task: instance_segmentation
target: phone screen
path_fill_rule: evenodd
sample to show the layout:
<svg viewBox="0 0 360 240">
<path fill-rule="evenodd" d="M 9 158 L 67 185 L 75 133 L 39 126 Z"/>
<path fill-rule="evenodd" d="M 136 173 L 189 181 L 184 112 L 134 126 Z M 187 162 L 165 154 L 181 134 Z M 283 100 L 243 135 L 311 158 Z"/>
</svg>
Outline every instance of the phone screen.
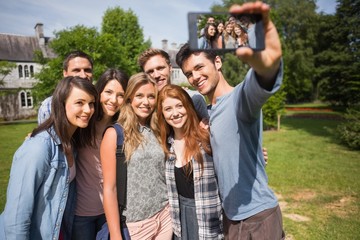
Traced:
<svg viewBox="0 0 360 240">
<path fill-rule="evenodd" d="M 209 12 L 190 12 L 188 15 L 189 43 L 192 50 L 212 50 L 229 52 L 230 51 L 234 51 L 239 47 L 248 47 L 256 51 L 264 50 L 265 46 L 263 23 L 261 14 L 236 14 Z"/>
</svg>

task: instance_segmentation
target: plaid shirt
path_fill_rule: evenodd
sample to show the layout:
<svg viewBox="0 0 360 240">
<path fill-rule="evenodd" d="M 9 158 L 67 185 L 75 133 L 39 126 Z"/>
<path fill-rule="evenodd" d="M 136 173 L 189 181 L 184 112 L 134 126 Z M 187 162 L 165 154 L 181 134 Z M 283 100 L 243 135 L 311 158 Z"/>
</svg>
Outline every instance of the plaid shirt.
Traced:
<svg viewBox="0 0 360 240">
<path fill-rule="evenodd" d="M 202 173 L 201 170 L 201 166 L 192 157 L 193 169 L 194 189 L 194 193 L 197 217 L 199 229 L 199 239 L 223 239 L 222 228 L 222 211 L 218 188 L 212 157 L 207 154 L 202 149 L 202 154 L 204 161 L 204 168 Z M 180 211 L 178 195 L 175 179 L 175 162 L 176 158 L 173 145 L 174 141 L 173 137 L 169 137 L 168 142 L 170 145 L 170 151 L 171 155 L 166 162 L 166 180 L 168 191 L 170 210 L 173 225 L 173 229 L 176 236 L 181 237 L 181 232 Z"/>
</svg>

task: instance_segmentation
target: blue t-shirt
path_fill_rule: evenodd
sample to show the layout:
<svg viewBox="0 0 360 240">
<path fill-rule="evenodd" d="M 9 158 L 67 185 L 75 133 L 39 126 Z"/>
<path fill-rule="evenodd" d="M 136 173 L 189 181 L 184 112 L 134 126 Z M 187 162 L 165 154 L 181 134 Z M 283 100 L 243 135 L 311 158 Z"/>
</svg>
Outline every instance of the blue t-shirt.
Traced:
<svg viewBox="0 0 360 240">
<path fill-rule="evenodd" d="M 280 88 L 282 77 L 282 65 L 274 86 L 270 92 L 260 87 L 258 83 L 254 72 L 251 68 L 246 76 L 244 81 L 238 85 L 230 93 L 216 99 L 216 104 L 212 106 L 210 113 L 210 137 L 215 168 L 218 178 L 220 193 L 224 210 L 227 217 L 232 220 L 241 220 L 252 216 L 264 210 L 277 206 L 277 199 L 273 192 L 268 186 L 268 180 L 265 169 L 265 162 L 263 158 L 262 147 L 262 119 L 261 108 L 268 98 Z"/>
</svg>

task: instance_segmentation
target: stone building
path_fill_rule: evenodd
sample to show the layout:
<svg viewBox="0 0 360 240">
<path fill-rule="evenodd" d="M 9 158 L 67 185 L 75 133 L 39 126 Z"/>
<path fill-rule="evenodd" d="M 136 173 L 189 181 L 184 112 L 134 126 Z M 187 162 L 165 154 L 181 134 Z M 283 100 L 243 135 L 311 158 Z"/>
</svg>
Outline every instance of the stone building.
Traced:
<svg viewBox="0 0 360 240">
<path fill-rule="evenodd" d="M 189 85 L 189 84 L 186 78 L 181 69 L 176 63 L 176 55 L 182 45 L 180 44 L 178 47 L 176 43 L 172 43 L 169 49 L 168 45 L 168 41 L 165 39 L 163 40 L 162 41 L 162 50 L 166 51 L 169 55 L 171 64 L 172 65 L 171 82 L 172 84 L 181 85 Z"/>
<path fill-rule="evenodd" d="M 34 105 L 32 94 L 32 89 L 38 80 L 33 76 L 40 71 L 41 65 L 35 62 L 35 52 L 40 50 L 45 58 L 55 58 L 54 54 L 50 49 L 48 45 L 51 40 L 50 38 L 44 36 L 42 22 L 35 25 L 35 36 L 24 36 L 4 33 L 0 33 L 0 61 L 8 61 L 16 64 L 16 68 L 13 69 L 11 73 L 5 76 L 0 76 L 4 83 L 0 87 L 0 119 L 9 120 L 24 119 L 36 115 L 36 109 Z"/>
</svg>

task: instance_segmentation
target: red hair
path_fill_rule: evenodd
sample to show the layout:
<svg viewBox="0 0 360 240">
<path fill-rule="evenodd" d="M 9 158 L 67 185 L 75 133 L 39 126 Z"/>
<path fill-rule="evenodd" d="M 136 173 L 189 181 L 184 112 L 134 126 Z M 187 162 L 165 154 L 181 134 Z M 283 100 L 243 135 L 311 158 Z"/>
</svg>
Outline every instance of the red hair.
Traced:
<svg viewBox="0 0 360 240">
<path fill-rule="evenodd" d="M 162 113 L 162 104 L 166 98 L 174 98 L 180 100 L 186 110 L 187 114 L 187 120 L 183 126 L 184 130 L 185 149 L 184 156 L 185 160 L 189 160 L 192 156 L 201 166 L 203 169 L 203 160 L 201 151 L 201 147 L 207 154 L 211 155 L 209 132 L 205 129 L 199 126 L 200 120 L 199 116 L 197 114 L 192 100 L 186 91 L 179 86 L 170 84 L 164 87 L 159 93 L 158 97 L 157 112 L 158 122 L 160 130 L 160 136 L 163 148 L 168 158 L 170 154 L 167 140 L 168 136 L 173 132 L 172 128 L 166 121 Z"/>
</svg>

